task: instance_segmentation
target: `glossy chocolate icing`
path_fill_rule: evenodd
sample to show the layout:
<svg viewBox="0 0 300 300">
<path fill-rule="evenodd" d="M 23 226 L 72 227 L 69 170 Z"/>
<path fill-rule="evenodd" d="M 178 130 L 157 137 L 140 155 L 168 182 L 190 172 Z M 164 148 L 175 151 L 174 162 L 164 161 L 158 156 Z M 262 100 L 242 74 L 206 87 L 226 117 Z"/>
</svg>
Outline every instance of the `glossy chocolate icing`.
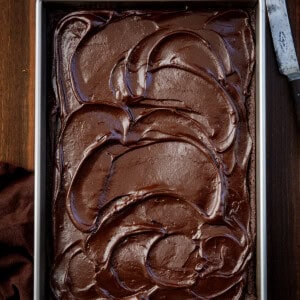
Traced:
<svg viewBox="0 0 300 300">
<path fill-rule="evenodd" d="M 241 10 L 228 10 L 218 12 L 208 11 L 158 12 L 154 11 L 126 11 L 121 13 L 109 11 L 75 12 L 61 20 L 55 32 L 54 42 L 53 85 L 55 91 L 59 118 L 55 172 L 55 184 L 53 200 L 54 264 L 52 275 L 52 289 L 57 299 L 240 299 L 247 280 L 247 265 L 252 256 L 254 237 L 250 228 L 253 208 L 250 204 L 248 188 L 248 167 L 252 144 L 249 132 L 246 105 L 255 60 L 253 35 L 248 12 Z"/>
</svg>

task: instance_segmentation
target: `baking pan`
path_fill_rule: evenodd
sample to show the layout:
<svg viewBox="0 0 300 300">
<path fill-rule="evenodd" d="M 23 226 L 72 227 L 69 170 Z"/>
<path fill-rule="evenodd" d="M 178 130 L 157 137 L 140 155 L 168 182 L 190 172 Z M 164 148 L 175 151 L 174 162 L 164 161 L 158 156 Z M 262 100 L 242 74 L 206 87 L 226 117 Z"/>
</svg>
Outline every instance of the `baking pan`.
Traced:
<svg viewBox="0 0 300 300">
<path fill-rule="evenodd" d="M 254 1 L 244 0 L 219 1 L 215 0 L 193 1 L 155 1 L 147 2 L 139 0 L 128 2 L 123 1 L 103 2 L 94 0 L 90 1 L 52 0 L 37 0 L 36 5 L 36 49 L 35 112 L 35 198 L 34 257 L 34 300 L 47 299 L 49 294 L 49 282 L 48 273 L 49 259 L 47 254 L 51 246 L 51 229 L 48 223 L 51 222 L 50 205 L 47 201 L 47 181 L 47 126 L 46 99 L 48 78 L 47 77 L 47 52 L 47 23 L 46 16 L 47 10 L 54 6 L 66 10 L 71 10 L 81 5 L 97 5 L 97 8 L 112 8 L 119 7 L 134 8 L 137 3 L 143 3 L 143 8 L 165 5 L 170 8 L 179 6 L 183 9 L 187 4 L 191 8 L 198 5 L 212 7 L 217 6 L 227 7 L 231 6 L 246 7 L 256 7 L 256 121 L 256 184 L 256 247 L 256 287 L 258 299 L 267 300 L 267 286 L 266 223 L 267 219 L 266 210 L 266 126 L 265 79 L 266 74 L 265 69 L 265 0 Z"/>
</svg>

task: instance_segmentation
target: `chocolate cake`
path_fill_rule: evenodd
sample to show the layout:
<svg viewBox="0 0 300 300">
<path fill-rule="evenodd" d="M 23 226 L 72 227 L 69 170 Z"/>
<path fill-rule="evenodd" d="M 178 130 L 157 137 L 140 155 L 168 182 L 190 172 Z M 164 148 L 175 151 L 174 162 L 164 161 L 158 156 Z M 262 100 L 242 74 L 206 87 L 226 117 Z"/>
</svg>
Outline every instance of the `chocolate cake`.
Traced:
<svg viewBox="0 0 300 300">
<path fill-rule="evenodd" d="M 253 109 L 254 101 L 252 80 L 255 57 L 255 48 L 249 12 L 244 10 L 200 11 L 81 11 L 70 14 L 61 19 L 54 34 L 53 84 L 57 121 L 50 129 L 55 136 L 55 151 L 53 201 L 53 260 L 51 278 L 52 291 L 57 299 L 237 299 L 246 297 L 249 280 L 249 263 L 253 257 L 255 205 L 252 197 L 254 166 L 249 164 L 253 147 L 252 129 L 254 120 Z"/>
</svg>

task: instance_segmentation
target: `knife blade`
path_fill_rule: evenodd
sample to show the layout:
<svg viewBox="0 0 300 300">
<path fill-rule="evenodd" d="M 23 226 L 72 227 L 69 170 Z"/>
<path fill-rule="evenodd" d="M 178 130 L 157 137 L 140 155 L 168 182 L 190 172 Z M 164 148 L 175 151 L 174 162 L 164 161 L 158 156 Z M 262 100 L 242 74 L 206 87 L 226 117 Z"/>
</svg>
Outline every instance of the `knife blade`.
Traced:
<svg viewBox="0 0 300 300">
<path fill-rule="evenodd" d="M 288 77 L 292 88 L 294 98 L 297 117 L 297 122 L 300 129 L 300 70 L 290 25 L 286 4 L 285 0 L 266 0 L 267 9 L 273 42 L 278 63 L 280 73 Z"/>
</svg>

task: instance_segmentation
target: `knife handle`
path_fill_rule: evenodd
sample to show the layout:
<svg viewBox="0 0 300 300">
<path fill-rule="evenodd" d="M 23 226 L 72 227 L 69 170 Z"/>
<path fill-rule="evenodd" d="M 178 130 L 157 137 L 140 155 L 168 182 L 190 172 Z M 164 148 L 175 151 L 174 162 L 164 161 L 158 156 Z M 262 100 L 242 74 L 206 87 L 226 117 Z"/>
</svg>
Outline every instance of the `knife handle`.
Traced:
<svg viewBox="0 0 300 300">
<path fill-rule="evenodd" d="M 297 118 L 297 123 L 300 130 L 300 79 L 295 79 L 297 80 L 290 81 L 290 83 L 292 87 L 293 94 L 295 103 L 296 114 Z"/>
</svg>

